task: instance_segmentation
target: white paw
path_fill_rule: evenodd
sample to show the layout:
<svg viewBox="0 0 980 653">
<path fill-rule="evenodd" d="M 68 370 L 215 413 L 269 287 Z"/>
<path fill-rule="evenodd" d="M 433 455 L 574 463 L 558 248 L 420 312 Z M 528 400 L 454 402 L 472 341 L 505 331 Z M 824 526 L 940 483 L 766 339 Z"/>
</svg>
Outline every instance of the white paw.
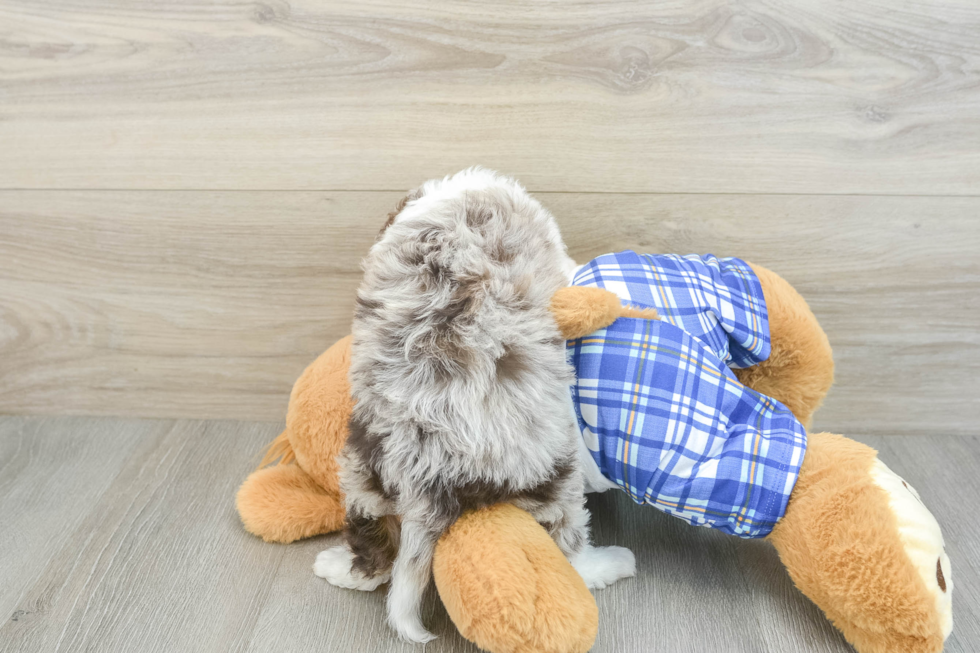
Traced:
<svg viewBox="0 0 980 653">
<path fill-rule="evenodd" d="M 570 560 L 573 566 L 583 579 L 587 587 L 591 589 L 602 589 L 621 579 L 634 576 L 636 569 L 634 554 L 627 548 L 615 546 L 603 547 L 596 547 L 588 546 Z"/>
<path fill-rule="evenodd" d="M 344 546 L 336 546 L 321 552 L 317 555 L 313 568 L 314 574 L 326 580 L 333 585 L 340 587 L 365 591 L 372 591 L 389 580 L 390 574 L 386 573 L 373 577 L 364 576 L 352 568 L 353 554 Z"/>
</svg>

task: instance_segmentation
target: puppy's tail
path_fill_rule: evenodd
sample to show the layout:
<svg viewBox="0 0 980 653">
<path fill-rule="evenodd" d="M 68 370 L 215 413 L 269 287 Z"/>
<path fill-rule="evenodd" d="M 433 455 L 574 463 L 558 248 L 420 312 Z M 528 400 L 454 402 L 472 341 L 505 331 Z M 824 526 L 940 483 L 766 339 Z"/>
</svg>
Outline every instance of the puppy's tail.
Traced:
<svg viewBox="0 0 980 653">
<path fill-rule="evenodd" d="M 288 437 L 288 429 L 286 429 L 269 444 L 266 448 L 262 459 L 257 468 L 257 470 L 270 465 L 278 460 L 278 464 L 287 464 L 295 461 L 296 457 Z"/>
</svg>

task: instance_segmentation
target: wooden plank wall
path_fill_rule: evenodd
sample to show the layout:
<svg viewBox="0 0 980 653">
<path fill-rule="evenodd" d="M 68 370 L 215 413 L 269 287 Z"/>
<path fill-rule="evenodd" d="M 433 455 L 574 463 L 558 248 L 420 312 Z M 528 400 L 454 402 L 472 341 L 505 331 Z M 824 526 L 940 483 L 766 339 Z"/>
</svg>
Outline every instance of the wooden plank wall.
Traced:
<svg viewBox="0 0 980 653">
<path fill-rule="evenodd" d="M 347 332 L 360 259 L 387 213 L 406 188 L 477 162 L 517 176 L 558 216 L 573 255 L 580 259 L 621 248 L 743 256 L 784 274 L 810 301 L 836 347 L 838 380 L 816 426 L 846 432 L 975 434 L 980 392 L 980 6 L 972 0 L 728 2 L 378 2 L 119 0 L 1 0 L 0 5 L 0 412 L 281 420 L 291 381 L 318 352 Z"/>
</svg>

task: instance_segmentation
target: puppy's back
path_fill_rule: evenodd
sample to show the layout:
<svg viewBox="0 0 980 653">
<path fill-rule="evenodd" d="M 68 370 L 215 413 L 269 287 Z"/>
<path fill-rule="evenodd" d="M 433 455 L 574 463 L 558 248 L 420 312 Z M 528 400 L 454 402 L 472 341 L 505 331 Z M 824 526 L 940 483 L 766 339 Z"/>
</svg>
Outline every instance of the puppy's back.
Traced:
<svg viewBox="0 0 980 653">
<path fill-rule="evenodd" d="M 533 486 L 552 473 L 557 460 L 573 455 L 568 387 L 572 375 L 565 360 L 564 342 L 547 308 L 552 294 L 567 283 L 571 265 L 552 216 L 513 181 L 479 169 L 423 185 L 385 230 L 368 255 L 353 326 L 351 385 L 356 403 L 353 428 L 364 435 L 379 474 L 388 484 L 413 485 L 484 483 L 516 489 Z"/>
</svg>

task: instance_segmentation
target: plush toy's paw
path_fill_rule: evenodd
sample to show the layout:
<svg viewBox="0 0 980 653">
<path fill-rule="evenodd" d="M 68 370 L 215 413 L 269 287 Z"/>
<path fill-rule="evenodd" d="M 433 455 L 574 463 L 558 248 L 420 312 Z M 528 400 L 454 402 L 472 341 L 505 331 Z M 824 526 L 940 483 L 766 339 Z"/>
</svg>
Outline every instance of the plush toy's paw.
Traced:
<svg viewBox="0 0 980 653">
<path fill-rule="evenodd" d="M 336 546 L 318 553 L 313 568 L 314 574 L 326 580 L 333 585 L 340 587 L 365 591 L 372 591 L 390 579 L 390 573 L 386 573 L 373 577 L 366 577 L 353 568 L 353 555 L 346 546 Z"/>
<path fill-rule="evenodd" d="M 528 513 L 509 504 L 499 504 L 490 508 L 464 514 L 440 539 L 435 552 L 433 572 L 438 590 L 448 613 L 463 636 L 490 653 L 586 653 L 595 641 L 598 625 L 598 610 L 593 596 L 546 530 Z"/>
<path fill-rule="evenodd" d="M 880 462 L 872 448 L 843 437 L 822 432 L 808 435 L 808 445 L 801 472 L 784 516 L 769 535 L 795 584 L 824 611 L 859 653 L 939 653 L 951 627 L 949 561 L 942 549 L 942 537 L 937 523 L 909 486 Z"/>
<path fill-rule="evenodd" d="M 602 589 L 624 578 L 635 576 L 636 567 L 634 554 L 627 548 L 615 546 L 602 547 L 587 546 L 569 561 L 582 578 L 588 588 L 593 589 Z"/>
<path fill-rule="evenodd" d="M 246 530 L 271 542 L 287 543 L 300 539 L 334 531 L 342 528 L 345 514 L 343 501 L 337 493 L 329 493 L 297 464 L 281 464 L 253 472 L 242 485 L 237 496 L 237 507 Z"/>
<path fill-rule="evenodd" d="M 905 481 L 877 458 L 871 472 L 875 483 L 889 495 L 889 502 L 896 519 L 901 540 L 906 554 L 918 573 L 935 603 L 944 639 L 949 635 L 952 629 L 952 596 L 953 584 L 950 560 L 945 552 L 943 538 L 939 524 L 921 500 L 917 492 Z"/>
</svg>

